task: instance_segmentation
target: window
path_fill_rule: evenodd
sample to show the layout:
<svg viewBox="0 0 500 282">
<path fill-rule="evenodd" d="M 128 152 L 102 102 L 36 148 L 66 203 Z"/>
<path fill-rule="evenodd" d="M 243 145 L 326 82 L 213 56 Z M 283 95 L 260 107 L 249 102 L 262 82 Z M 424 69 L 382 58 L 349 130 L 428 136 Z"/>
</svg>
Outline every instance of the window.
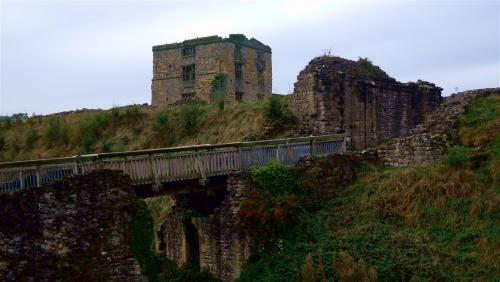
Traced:
<svg viewBox="0 0 500 282">
<path fill-rule="evenodd" d="M 260 86 L 264 86 L 264 77 L 263 72 L 259 71 L 258 70 L 257 75 L 258 85 Z"/>
<path fill-rule="evenodd" d="M 181 96 L 182 101 L 186 102 L 191 100 L 194 99 L 195 95 L 195 92 L 190 92 L 186 93 L 182 93 L 182 98 Z"/>
<path fill-rule="evenodd" d="M 182 66 L 182 81 L 194 81 L 195 79 L 195 65 L 193 64 L 190 65 Z"/>
<path fill-rule="evenodd" d="M 242 79 L 243 77 L 242 68 L 242 64 L 238 63 L 236 63 L 235 66 L 235 78 L 238 79 Z"/>
<path fill-rule="evenodd" d="M 235 94 L 236 101 L 242 101 L 243 99 L 243 92 L 236 91 Z"/>
<path fill-rule="evenodd" d="M 257 97 L 259 101 L 265 100 L 264 99 L 264 94 L 257 94 Z"/>
<path fill-rule="evenodd" d="M 186 47 L 182 49 L 182 56 L 185 57 L 194 56 L 195 54 L 195 48 L 194 46 L 192 47 Z"/>
<path fill-rule="evenodd" d="M 244 58 L 243 57 L 243 50 L 241 46 L 239 45 L 235 45 L 234 54 L 234 60 L 237 62 L 243 62 Z"/>
<path fill-rule="evenodd" d="M 260 51 L 256 51 L 256 59 L 255 63 L 256 65 L 256 69 L 259 71 L 263 71 L 265 68 L 264 54 Z"/>
<path fill-rule="evenodd" d="M 242 47 L 239 45 L 235 45 L 235 54 L 242 54 Z"/>
</svg>

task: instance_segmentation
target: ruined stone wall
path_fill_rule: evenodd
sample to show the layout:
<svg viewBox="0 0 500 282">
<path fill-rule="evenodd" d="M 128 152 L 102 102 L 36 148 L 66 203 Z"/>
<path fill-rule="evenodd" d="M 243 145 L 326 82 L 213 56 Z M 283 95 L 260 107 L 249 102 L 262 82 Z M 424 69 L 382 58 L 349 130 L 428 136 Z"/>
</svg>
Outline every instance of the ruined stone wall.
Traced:
<svg viewBox="0 0 500 282">
<path fill-rule="evenodd" d="M 425 121 L 409 131 L 407 136 L 393 139 L 386 142 L 377 148 L 372 149 L 377 153 L 380 160 L 387 164 L 395 166 L 415 166 L 429 164 L 437 160 L 447 152 L 447 148 L 451 146 L 452 141 L 456 138 L 458 133 L 456 123 L 458 119 L 464 112 L 467 106 L 476 98 L 483 95 L 500 95 L 500 88 L 491 88 L 466 91 L 455 94 L 445 98 L 442 104 L 434 111 L 427 116 Z"/>
<path fill-rule="evenodd" d="M 239 216 L 239 205 L 242 200 L 247 198 L 250 191 L 249 179 L 242 174 L 228 176 L 227 185 L 227 189 L 228 193 L 220 205 L 216 208 L 212 214 L 207 217 L 192 217 L 190 221 L 197 229 L 199 241 L 200 269 L 209 271 L 217 277 L 225 281 L 233 281 L 239 276 L 242 266 L 250 254 L 250 250 L 253 240 L 253 236 L 251 232 L 242 228 Z M 174 205 L 171 213 L 166 219 L 160 231 L 158 240 L 164 242 L 157 245 L 161 248 L 159 251 L 179 265 L 187 263 L 188 254 L 186 240 L 186 236 L 182 222 L 183 218 L 183 210 L 174 196 Z"/>
<path fill-rule="evenodd" d="M 170 105 L 180 103 L 187 97 L 194 97 L 206 102 L 211 102 L 211 84 L 215 76 L 219 73 L 227 75 L 226 101 L 236 101 L 235 91 L 243 92 L 243 101 L 257 100 L 259 95 L 267 96 L 272 94 L 272 61 L 270 48 L 253 39 L 249 40 L 244 38 L 241 45 L 237 41 L 215 37 L 209 37 L 209 42 L 204 42 L 201 38 L 198 45 L 196 40 L 190 40 L 188 46 L 194 46 L 196 53 L 192 56 L 182 56 L 182 50 L 185 44 L 181 43 L 153 47 L 153 77 L 151 87 L 153 106 Z M 194 85 L 188 87 L 181 81 L 182 66 L 195 64 L 196 73 Z M 256 59 L 258 51 L 262 53 L 265 67 L 262 72 L 263 83 L 259 83 L 259 79 L 257 74 Z M 235 80 L 235 61 L 243 63 L 243 80 Z M 240 45 L 242 52 L 242 57 L 237 60 L 235 54 L 236 45 Z M 264 50 L 253 48 L 252 44 L 265 47 Z"/>
<path fill-rule="evenodd" d="M 405 135 L 412 128 L 423 121 L 425 116 L 434 111 L 441 101 L 441 89 L 430 83 L 419 81 L 415 83 L 401 83 L 391 78 L 387 74 L 377 67 L 367 63 L 356 62 L 336 57 L 320 57 L 312 60 L 306 68 L 299 73 L 294 89 L 294 93 L 289 97 L 289 107 L 302 125 L 314 134 L 343 133 L 348 133 L 351 138 L 351 145 L 355 148 L 365 148 L 375 145 L 392 138 Z"/>
<path fill-rule="evenodd" d="M 5 281 L 147 281 L 141 274 L 140 266 L 129 250 L 128 243 L 132 218 L 138 208 L 137 201 L 128 176 L 113 171 L 102 171 L 57 182 L 48 186 L 35 189 L 23 190 L 11 195 L 0 195 L 0 277 Z"/>
</svg>

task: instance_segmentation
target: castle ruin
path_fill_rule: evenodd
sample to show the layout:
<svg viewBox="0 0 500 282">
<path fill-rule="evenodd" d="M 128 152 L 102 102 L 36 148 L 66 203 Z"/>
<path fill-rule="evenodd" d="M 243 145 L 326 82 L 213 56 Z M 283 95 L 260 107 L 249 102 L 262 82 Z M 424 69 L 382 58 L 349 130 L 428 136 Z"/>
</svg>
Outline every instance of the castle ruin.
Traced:
<svg viewBox="0 0 500 282">
<path fill-rule="evenodd" d="M 289 98 L 289 107 L 305 129 L 314 134 L 347 133 L 351 140 L 351 146 L 356 149 L 362 149 L 378 145 L 389 139 L 406 135 L 411 129 L 424 122 L 425 117 L 429 116 L 441 103 L 441 93 L 442 89 L 429 82 L 422 81 L 403 83 L 397 81 L 389 76 L 385 72 L 365 58 L 354 61 L 332 56 L 323 56 L 314 59 L 300 72 L 294 85 L 294 92 Z"/>
<path fill-rule="evenodd" d="M 238 101 L 263 100 L 266 96 L 271 95 L 272 85 L 272 64 L 270 47 L 253 38 L 249 39 L 241 34 L 232 34 L 227 38 L 212 36 L 187 40 L 182 42 L 155 46 L 153 48 L 153 76 L 151 88 L 152 94 L 152 105 L 157 106 L 178 104 L 194 99 L 212 103 L 223 101 Z"/>
</svg>

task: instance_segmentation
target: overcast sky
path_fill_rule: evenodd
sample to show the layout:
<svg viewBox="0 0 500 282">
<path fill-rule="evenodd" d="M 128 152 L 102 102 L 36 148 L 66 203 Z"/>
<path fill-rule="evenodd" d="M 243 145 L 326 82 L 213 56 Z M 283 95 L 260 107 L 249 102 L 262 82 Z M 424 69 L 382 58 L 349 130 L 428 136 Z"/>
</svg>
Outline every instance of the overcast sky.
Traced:
<svg viewBox="0 0 500 282">
<path fill-rule="evenodd" d="M 50 113 L 85 108 L 107 108 L 135 103 L 150 103 L 150 87 L 152 75 L 152 46 L 192 38 L 219 34 L 225 37 L 232 33 L 243 33 L 271 46 L 273 53 L 273 93 L 291 93 L 298 72 L 313 58 L 331 49 L 332 54 L 354 60 L 360 56 L 367 57 L 393 77 L 404 82 L 421 79 L 433 82 L 444 89 L 445 96 L 458 90 L 500 86 L 500 1 L 338 1 L 332 0 L 276 1 L 272 0 L 258 1 L 97 1 L 0 1 L 1 34 L 0 81 L 0 115 L 22 112 L 33 113 Z"/>
</svg>

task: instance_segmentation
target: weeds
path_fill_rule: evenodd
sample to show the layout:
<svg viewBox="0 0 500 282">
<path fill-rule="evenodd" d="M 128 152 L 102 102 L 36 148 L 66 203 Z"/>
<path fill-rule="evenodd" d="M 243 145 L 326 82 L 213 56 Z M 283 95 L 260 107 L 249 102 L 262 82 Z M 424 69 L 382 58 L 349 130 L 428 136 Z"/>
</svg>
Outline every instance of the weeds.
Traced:
<svg viewBox="0 0 500 282">
<path fill-rule="evenodd" d="M 200 104 L 196 103 L 188 103 L 190 104 L 183 105 L 178 114 L 183 129 L 185 134 L 188 135 L 192 135 L 197 125 L 199 120 L 204 113 L 204 112 Z"/>
<path fill-rule="evenodd" d="M 54 144 L 67 144 L 69 140 L 68 130 L 64 123 L 62 118 L 58 116 L 51 116 L 47 121 L 47 125 L 44 136 L 46 145 L 50 147 Z"/>
</svg>

